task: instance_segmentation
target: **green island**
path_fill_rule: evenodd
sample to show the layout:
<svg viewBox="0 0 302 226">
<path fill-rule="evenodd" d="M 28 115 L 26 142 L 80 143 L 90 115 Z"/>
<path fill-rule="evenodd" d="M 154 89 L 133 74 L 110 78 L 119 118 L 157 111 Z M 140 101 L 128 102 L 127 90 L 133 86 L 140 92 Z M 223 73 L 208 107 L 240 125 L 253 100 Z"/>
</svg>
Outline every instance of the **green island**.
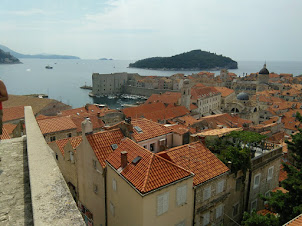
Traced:
<svg viewBox="0 0 302 226">
<path fill-rule="evenodd" d="M 8 52 L 4 52 L 4 51 L 0 49 L 0 64 L 11 64 L 22 63 L 17 58 L 13 56 Z"/>
<path fill-rule="evenodd" d="M 218 70 L 223 68 L 230 69 L 238 69 L 237 62 L 228 57 L 205 51 L 199 50 L 192 50 L 192 51 L 180 54 L 170 57 L 155 57 L 139 60 L 134 63 L 130 63 L 128 67 L 133 68 L 154 69 L 161 70 Z"/>
</svg>

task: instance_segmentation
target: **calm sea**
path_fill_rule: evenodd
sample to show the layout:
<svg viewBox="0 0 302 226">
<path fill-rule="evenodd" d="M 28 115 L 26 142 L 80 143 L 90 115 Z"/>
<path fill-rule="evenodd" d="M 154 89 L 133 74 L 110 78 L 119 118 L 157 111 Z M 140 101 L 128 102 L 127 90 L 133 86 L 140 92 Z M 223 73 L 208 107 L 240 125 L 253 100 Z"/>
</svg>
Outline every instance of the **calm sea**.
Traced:
<svg viewBox="0 0 302 226">
<path fill-rule="evenodd" d="M 88 96 L 89 90 L 84 90 L 79 87 L 85 84 L 91 85 L 92 73 L 109 73 L 122 72 L 137 73 L 144 76 L 150 75 L 167 76 L 177 73 L 183 73 L 189 75 L 200 71 L 169 71 L 149 70 L 126 68 L 134 61 L 120 60 L 105 61 L 97 60 L 56 60 L 34 59 L 21 59 L 23 64 L 5 65 L 0 65 L 0 77 L 5 83 L 10 94 L 15 94 L 19 95 L 28 94 L 47 94 L 50 98 L 58 100 L 70 105 L 74 108 L 83 106 L 87 103 L 94 103 L 107 104 L 112 108 L 120 108 L 122 104 L 126 103 L 130 104 L 136 101 L 123 101 L 115 99 L 99 98 L 92 98 Z M 267 67 L 270 72 L 281 73 L 291 73 L 295 76 L 302 74 L 302 62 L 271 62 L 267 61 Z M 238 61 L 238 69 L 229 71 L 240 75 L 258 72 L 263 66 L 264 62 L 254 61 Z M 54 69 L 45 69 L 45 65 L 50 65 Z M 218 76 L 219 71 L 212 71 Z"/>
</svg>

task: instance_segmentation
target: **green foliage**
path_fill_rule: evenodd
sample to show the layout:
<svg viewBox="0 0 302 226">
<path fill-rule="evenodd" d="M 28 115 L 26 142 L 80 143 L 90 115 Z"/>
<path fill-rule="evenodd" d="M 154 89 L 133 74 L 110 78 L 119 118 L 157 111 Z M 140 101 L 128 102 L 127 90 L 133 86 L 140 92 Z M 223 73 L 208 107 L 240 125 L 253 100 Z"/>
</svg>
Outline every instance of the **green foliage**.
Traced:
<svg viewBox="0 0 302 226">
<path fill-rule="evenodd" d="M 275 226 L 279 225 L 279 218 L 272 214 L 268 214 L 264 216 L 263 215 L 259 215 L 255 212 L 257 211 L 252 211 L 251 215 L 247 212 L 244 213 L 243 218 L 242 225 L 247 226 Z"/>
<path fill-rule="evenodd" d="M 208 52 L 199 50 L 195 50 L 177 55 L 170 57 L 154 57 L 141 60 L 135 62 L 129 65 L 131 67 L 141 68 L 154 69 L 198 69 L 207 69 L 220 68 L 237 69 L 237 62 L 228 57 L 225 57 L 221 55 L 217 55 L 213 53 Z"/>
<path fill-rule="evenodd" d="M 5 63 L 20 63 L 20 61 L 16 58 L 9 54 L 11 53 L 7 52 L 4 52 L 4 51 L 0 49 L 0 64 Z"/>
<path fill-rule="evenodd" d="M 250 147 L 254 147 L 256 145 L 261 143 L 266 137 L 266 136 L 260 134 L 255 132 L 247 131 L 232 131 L 231 133 L 226 136 L 229 137 L 233 138 L 236 144 L 240 143 L 244 145 L 246 145 Z"/>
<path fill-rule="evenodd" d="M 251 157 L 250 150 L 247 148 L 242 148 L 238 146 L 228 146 L 228 148 L 224 150 L 222 150 L 220 155 L 218 155 L 218 158 L 223 162 L 226 164 L 228 164 L 228 162 L 231 162 L 231 172 L 237 174 L 238 171 L 241 170 L 243 171 L 243 175 L 245 175 L 248 169 L 250 169 L 251 165 Z"/>
<path fill-rule="evenodd" d="M 286 189 L 289 193 L 282 193 L 281 191 L 275 192 L 271 192 L 271 197 L 262 197 L 262 199 L 268 201 L 268 204 L 271 210 L 279 214 L 280 216 L 280 223 L 283 224 L 289 221 L 298 215 L 302 213 L 302 173 L 301 169 L 302 163 L 302 133 L 301 129 L 300 132 L 292 136 L 292 142 L 287 141 L 288 145 L 288 149 L 292 152 L 293 159 L 294 157 L 296 167 L 288 164 L 283 164 L 284 169 L 287 173 L 287 178 L 282 183 L 282 187 Z M 302 123 L 302 118 L 300 114 L 297 114 L 297 119 Z"/>
</svg>

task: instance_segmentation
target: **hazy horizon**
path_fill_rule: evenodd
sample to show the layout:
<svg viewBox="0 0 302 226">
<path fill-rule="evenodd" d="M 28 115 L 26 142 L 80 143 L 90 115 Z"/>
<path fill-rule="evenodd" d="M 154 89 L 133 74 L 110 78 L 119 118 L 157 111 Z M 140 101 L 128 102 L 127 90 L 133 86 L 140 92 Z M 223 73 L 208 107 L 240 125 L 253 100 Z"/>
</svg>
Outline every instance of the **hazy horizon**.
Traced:
<svg viewBox="0 0 302 226">
<path fill-rule="evenodd" d="M 22 54 L 41 54 L 41 53 L 77 56 L 84 59 L 112 58 L 118 60 L 137 60 L 150 57 L 163 56 L 170 56 L 197 49 L 207 51 L 229 57 L 236 61 L 302 61 L 302 52 L 297 50 L 302 49 L 302 21 L 299 17 L 302 6 L 302 1 L 292 0 L 283 1 L 281 0 L 251 1 L 231 0 L 227 1 L 217 0 L 192 0 L 188 1 L 178 0 L 156 0 L 152 1 L 132 0 L 107 0 L 103 1 L 91 0 L 82 1 L 36 0 L 21 1 L 7 0 L 1 0 L 0 27 L 1 31 L 0 44 Z"/>
</svg>

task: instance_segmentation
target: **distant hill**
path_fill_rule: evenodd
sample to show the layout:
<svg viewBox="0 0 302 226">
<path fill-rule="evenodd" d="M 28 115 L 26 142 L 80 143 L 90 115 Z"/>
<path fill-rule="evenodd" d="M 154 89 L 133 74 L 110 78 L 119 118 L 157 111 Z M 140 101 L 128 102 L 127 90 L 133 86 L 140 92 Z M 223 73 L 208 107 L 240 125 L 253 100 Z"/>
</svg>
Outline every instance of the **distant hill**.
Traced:
<svg viewBox="0 0 302 226">
<path fill-rule="evenodd" d="M 13 56 L 8 52 L 6 52 L 0 49 L 0 64 L 11 64 L 22 63 L 17 58 Z"/>
<path fill-rule="evenodd" d="M 137 61 L 134 63 L 129 64 L 129 67 L 136 68 L 152 69 L 167 70 L 206 70 L 204 69 L 211 70 L 218 70 L 223 68 L 230 69 L 238 69 L 237 62 L 228 57 L 226 57 L 212 53 L 200 50 L 192 50 L 192 51 L 184 53 L 170 57 L 154 57 L 141 60 Z"/>
<path fill-rule="evenodd" d="M 101 58 L 98 60 L 112 60 L 114 59 L 108 58 L 110 59 L 106 58 Z"/>
<path fill-rule="evenodd" d="M 79 57 L 66 55 L 62 55 L 46 54 L 38 54 L 32 55 L 26 54 L 22 54 L 14 51 L 5 46 L 1 45 L 0 44 L 0 49 L 1 49 L 6 52 L 10 52 L 11 55 L 17 58 L 30 58 L 47 59 L 80 59 Z"/>
</svg>

